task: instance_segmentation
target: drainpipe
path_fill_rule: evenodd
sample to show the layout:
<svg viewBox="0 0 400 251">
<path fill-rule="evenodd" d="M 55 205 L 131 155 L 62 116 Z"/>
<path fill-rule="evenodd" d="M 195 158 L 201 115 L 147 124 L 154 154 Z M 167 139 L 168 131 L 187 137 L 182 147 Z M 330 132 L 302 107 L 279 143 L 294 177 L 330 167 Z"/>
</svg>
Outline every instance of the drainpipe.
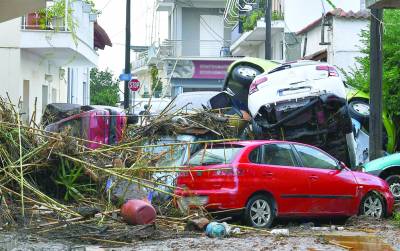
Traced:
<svg viewBox="0 0 400 251">
<path fill-rule="evenodd" d="M 68 14 L 69 0 L 65 0 L 65 18 L 64 16 L 65 21 L 65 25 L 64 30 L 67 31 L 68 29 Z"/>
</svg>

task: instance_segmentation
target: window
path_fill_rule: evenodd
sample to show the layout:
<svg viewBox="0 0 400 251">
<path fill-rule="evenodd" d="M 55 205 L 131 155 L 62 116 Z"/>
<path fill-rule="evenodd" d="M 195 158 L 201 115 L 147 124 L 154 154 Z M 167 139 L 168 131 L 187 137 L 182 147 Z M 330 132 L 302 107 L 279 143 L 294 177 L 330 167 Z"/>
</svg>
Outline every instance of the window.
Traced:
<svg viewBox="0 0 400 251">
<path fill-rule="evenodd" d="M 290 145 L 288 144 L 267 144 L 265 145 L 264 146 L 264 153 L 262 163 L 265 164 L 273 165 L 286 166 L 296 166 L 296 162 Z"/>
<path fill-rule="evenodd" d="M 203 149 L 195 153 L 189 161 L 188 165 L 195 166 L 206 165 L 223 164 L 227 164 L 232 162 L 239 152 L 243 147 L 242 146 L 228 145 L 224 146 L 218 145 L 220 146 L 214 146 L 214 148 L 209 148 Z"/>
<path fill-rule="evenodd" d="M 255 149 L 249 154 L 249 158 L 250 162 L 255 163 L 260 163 L 261 155 L 261 147 L 259 147 Z"/>
<path fill-rule="evenodd" d="M 304 167 L 318 168 L 325 169 L 338 169 L 337 161 L 332 158 L 324 153 L 314 148 L 309 147 L 300 145 L 295 145 L 295 147 L 301 158 Z"/>
</svg>

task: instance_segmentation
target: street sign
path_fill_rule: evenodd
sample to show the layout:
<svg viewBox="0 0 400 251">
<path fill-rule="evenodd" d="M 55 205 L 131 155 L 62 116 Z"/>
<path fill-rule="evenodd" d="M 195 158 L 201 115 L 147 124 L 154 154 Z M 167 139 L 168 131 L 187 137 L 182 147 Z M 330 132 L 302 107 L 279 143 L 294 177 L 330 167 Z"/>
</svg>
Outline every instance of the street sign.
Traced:
<svg viewBox="0 0 400 251">
<path fill-rule="evenodd" d="M 122 81 L 130 81 L 132 79 L 132 75 L 130 74 L 126 74 L 124 73 L 119 75 L 119 80 Z"/>
<path fill-rule="evenodd" d="M 140 81 L 136 78 L 134 78 L 130 80 L 128 84 L 129 89 L 134 92 L 138 91 L 140 88 Z"/>
</svg>

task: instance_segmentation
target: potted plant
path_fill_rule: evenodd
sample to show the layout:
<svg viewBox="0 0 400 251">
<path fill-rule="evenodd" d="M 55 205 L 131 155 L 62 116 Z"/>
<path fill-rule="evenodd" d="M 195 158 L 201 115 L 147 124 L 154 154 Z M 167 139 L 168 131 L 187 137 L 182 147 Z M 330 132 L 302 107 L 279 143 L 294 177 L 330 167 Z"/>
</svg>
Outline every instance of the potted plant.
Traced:
<svg viewBox="0 0 400 251">
<path fill-rule="evenodd" d="M 90 13 L 89 16 L 89 21 L 92 22 L 98 21 L 97 20 L 97 13 Z"/>
<path fill-rule="evenodd" d="M 90 13 L 92 9 L 92 5 L 91 5 L 88 3 L 87 2 L 83 2 L 82 9 L 83 7 L 83 12 L 86 13 Z"/>
</svg>

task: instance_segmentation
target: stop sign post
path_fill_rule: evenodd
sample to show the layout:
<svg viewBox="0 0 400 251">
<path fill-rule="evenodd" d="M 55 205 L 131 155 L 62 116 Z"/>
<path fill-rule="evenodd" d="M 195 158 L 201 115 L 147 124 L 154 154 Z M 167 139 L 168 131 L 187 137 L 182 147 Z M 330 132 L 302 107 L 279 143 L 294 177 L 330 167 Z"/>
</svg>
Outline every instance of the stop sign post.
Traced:
<svg viewBox="0 0 400 251">
<path fill-rule="evenodd" d="M 129 89 L 134 92 L 138 91 L 140 88 L 140 81 L 136 78 L 134 78 L 130 80 L 128 84 Z"/>
</svg>

